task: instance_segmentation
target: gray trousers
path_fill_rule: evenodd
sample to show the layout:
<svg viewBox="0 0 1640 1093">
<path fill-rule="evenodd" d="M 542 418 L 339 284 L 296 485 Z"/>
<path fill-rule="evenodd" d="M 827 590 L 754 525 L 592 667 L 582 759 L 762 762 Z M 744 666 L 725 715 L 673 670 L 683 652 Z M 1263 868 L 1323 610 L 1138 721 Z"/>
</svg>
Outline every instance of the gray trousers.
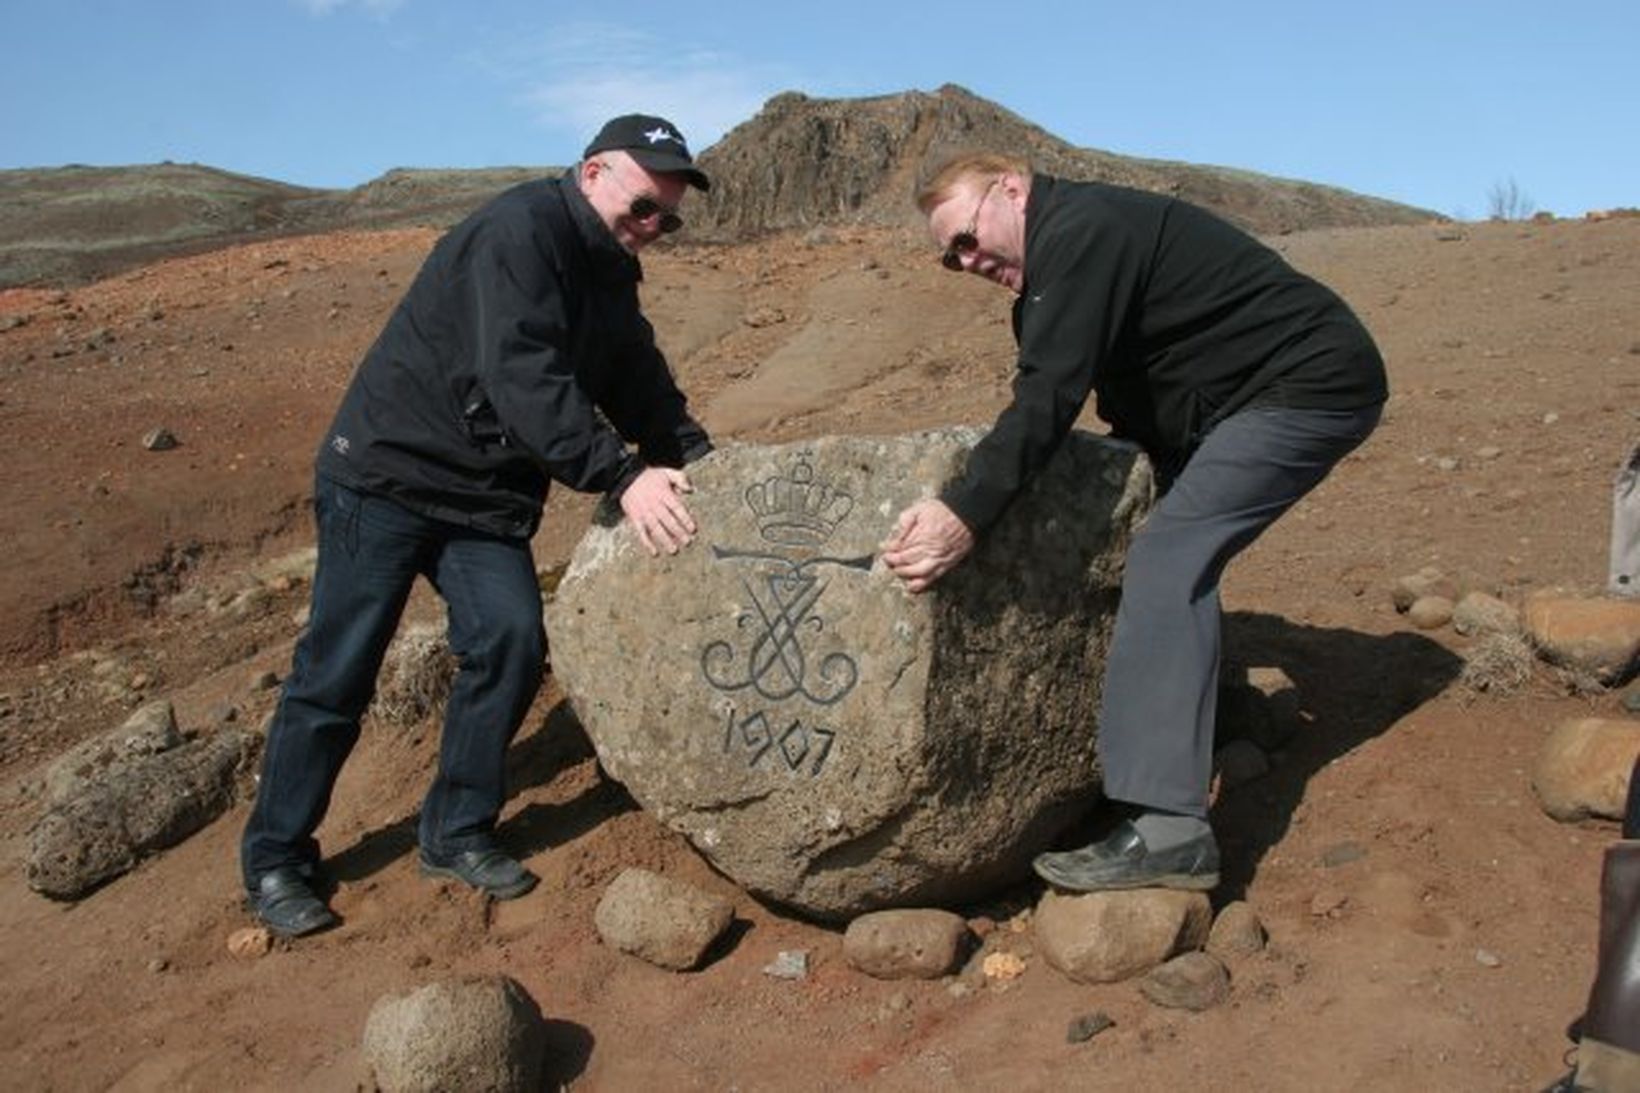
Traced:
<svg viewBox="0 0 1640 1093">
<path fill-rule="evenodd" d="M 1115 800 L 1202 818 L 1207 817 L 1220 656 L 1220 577 L 1227 563 L 1327 475 L 1335 464 L 1368 437 L 1379 420 L 1380 405 L 1347 412 L 1256 406 L 1232 415 L 1212 430 L 1158 503 L 1130 545 L 1104 683 L 1098 740 L 1106 796 Z"/>
</svg>

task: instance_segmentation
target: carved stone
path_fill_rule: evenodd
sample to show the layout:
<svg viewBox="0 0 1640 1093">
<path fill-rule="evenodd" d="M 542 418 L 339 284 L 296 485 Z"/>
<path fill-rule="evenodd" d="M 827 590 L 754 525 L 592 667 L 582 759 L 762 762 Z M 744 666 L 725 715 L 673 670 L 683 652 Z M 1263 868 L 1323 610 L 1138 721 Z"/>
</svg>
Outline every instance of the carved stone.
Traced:
<svg viewBox="0 0 1640 1093">
<path fill-rule="evenodd" d="M 1078 431 L 966 560 L 925 595 L 909 595 L 875 556 L 904 506 L 936 493 L 957 474 L 981 431 L 952 429 L 890 438 L 829 437 L 781 447 L 725 447 L 689 468 L 699 537 L 680 555 L 650 559 L 627 528 L 603 514 L 583 539 L 547 611 L 553 666 L 607 769 L 648 810 L 687 838 L 721 871 L 753 893 L 825 919 L 841 919 L 884 907 L 935 904 L 972 898 L 1018 878 L 1064 824 L 1092 802 L 1099 783 L 1094 754 L 1095 716 L 1127 542 L 1153 496 L 1148 462 L 1132 447 Z"/>
</svg>

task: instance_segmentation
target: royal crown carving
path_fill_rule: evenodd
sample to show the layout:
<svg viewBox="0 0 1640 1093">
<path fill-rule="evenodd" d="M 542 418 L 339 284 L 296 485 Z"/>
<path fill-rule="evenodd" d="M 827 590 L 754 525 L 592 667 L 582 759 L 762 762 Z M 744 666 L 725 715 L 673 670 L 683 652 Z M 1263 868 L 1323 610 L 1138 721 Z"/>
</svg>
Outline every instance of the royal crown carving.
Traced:
<svg viewBox="0 0 1640 1093">
<path fill-rule="evenodd" d="M 849 514 L 854 504 L 853 496 L 835 485 L 816 477 L 814 469 L 804 456 L 799 456 L 789 474 L 771 476 L 748 487 L 745 492 L 746 503 L 756 517 L 764 540 L 781 545 L 815 547 L 825 542 Z"/>
</svg>

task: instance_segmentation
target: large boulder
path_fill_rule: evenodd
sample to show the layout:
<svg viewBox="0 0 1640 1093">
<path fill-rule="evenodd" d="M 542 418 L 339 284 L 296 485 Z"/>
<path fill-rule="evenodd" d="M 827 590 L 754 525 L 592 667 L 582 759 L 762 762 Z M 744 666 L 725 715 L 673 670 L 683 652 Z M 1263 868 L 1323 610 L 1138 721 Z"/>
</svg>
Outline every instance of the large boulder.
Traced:
<svg viewBox="0 0 1640 1093">
<path fill-rule="evenodd" d="M 961 566 L 924 595 L 910 595 L 876 557 L 904 506 L 934 494 L 958 474 L 980 431 L 950 429 L 890 438 L 832 437 L 776 447 L 736 446 L 715 452 L 689 469 L 700 537 L 679 555 L 649 559 L 626 525 L 603 513 L 581 542 L 547 610 L 553 666 L 607 769 L 646 809 L 687 837 L 716 867 L 752 893 L 834 921 L 888 906 L 935 904 L 972 898 L 1023 875 L 1029 862 L 1098 790 L 1094 722 L 1127 543 L 1153 497 L 1149 465 L 1134 447 L 1078 431 Z"/>
</svg>

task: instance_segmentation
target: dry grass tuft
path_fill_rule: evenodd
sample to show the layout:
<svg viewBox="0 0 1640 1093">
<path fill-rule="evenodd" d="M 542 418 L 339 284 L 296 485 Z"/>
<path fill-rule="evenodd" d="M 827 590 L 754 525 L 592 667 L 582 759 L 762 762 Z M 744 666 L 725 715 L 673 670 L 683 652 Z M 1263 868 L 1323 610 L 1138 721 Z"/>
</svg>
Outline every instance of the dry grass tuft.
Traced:
<svg viewBox="0 0 1640 1093">
<path fill-rule="evenodd" d="M 1465 652 L 1465 664 L 1459 679 L 1472 692 L 1499 695 L 1514 693 L 1531 680 L 1536 658 L 1534 647 L 1525 634 L 1516 630 L 1495 632 L 1485 636 Z"/>
<path fill-rule="evenodd" d="M 387 652 L 370 713 L 377 720 L 402 728 L 414 726 L 440 708 L 449 694 L 457 666 L 456 659 L 450 651 L 444 626 L 433 624 L 416 624 L 407 628 L 394 642 Z"/>
</svg>

